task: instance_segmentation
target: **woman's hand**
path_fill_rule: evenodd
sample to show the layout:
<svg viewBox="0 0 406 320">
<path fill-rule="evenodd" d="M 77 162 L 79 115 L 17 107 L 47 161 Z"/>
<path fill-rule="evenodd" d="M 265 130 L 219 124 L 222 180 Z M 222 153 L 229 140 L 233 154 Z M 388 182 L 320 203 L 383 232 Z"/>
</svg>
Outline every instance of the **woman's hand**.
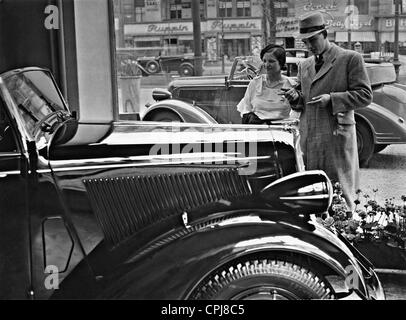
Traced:
<svg viewBox="0 0 406 320">
<path fill-rule="evenodd" d="M 298 92 L 295 88 L 291 88 L 285 92 L 284 93 L 285 98 L 291 103 L 295 102 L 300 96 Z"/>
</svg>

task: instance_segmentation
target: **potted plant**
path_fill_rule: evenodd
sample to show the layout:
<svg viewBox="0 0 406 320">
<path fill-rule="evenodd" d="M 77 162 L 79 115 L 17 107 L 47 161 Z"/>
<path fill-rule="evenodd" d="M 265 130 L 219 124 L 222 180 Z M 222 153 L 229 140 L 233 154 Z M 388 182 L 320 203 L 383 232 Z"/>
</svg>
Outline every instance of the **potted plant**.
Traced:
<svg viewBox="0 0 406 320">
<path fill-rule="evenodd" d="M 361 190 L 357 190 L 357 199 L 354 201 L 356 206 L 354 211 L 349 210 L 342 195 L 341 185 L 335 182 L 334 189 L 333 201 L 326 216 L 318 217 L 317 221 L 330 228 L 334 228 L 338 231 L 357 247 L 377 268 L 398 269 L 406 269 L 406 196 L 402 196 L 400 204 L 395 198 L 386 199 L 384 204 L 380 204 L 375 200 L 378 189 L 373 189 L 374 197 L 372 198 Z"/>
</svg>

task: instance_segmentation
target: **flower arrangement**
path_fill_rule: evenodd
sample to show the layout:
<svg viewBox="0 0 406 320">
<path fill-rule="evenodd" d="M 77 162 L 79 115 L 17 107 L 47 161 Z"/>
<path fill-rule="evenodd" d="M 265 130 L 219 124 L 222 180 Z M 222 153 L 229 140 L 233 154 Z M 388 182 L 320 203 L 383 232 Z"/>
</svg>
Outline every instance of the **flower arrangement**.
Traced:
<svg viewBox="0 0 406 320">
<path fill-rule="evenodd" d="M 383 205 L 378 204 L 376 200 L 376 194 L 379 190 L 373 188 L 374 196 L 373 200 L 369 195 L 364 193 L 360 190 L 356 190 L 357 198 L 354 202 L 356 204 L 354 211 L 350 211 L 342 195 L 341 185 L 335 182 L 334 187 L 333 201 L 328 211 L 328 216 L 317 218 L 317 221 L 327 227 L 334 228 L 352 242 L 363 241 L 386 242 L 386 244 L 395 247 L 406 249 L 406 196 L 401 196 L 402 204 L 396 204 L 394 198 L 386 199 Z"/>
</svg>

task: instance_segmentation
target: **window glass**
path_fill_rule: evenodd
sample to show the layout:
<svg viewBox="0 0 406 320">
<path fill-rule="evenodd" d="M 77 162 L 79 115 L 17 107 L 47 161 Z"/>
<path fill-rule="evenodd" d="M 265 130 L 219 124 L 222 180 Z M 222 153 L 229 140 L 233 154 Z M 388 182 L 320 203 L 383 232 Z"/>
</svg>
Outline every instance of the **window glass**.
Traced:
<svg viewBox="0 0 406 320">
<path fill-rule="evenodd" d="M 358 10 L 358 13 L 362 15 L 368 15 L 369 13 L 369 0 L 354 0 L 354 5 L 357 6 Z"/>
<path fill-rule="evenodd" d="M 251 14 L 251 3 L 250 1 L 242 0 L 237 0 L 237 16 L 250 16 Z"/>
<path fill-rule="evenodd" d="M 141 119 L 148 111 L 150 106 L 156 103 L 152 95 L 153 88 L 169 89 L 172 81 L 182 81 L 184 77 L 211 76 L 222 79 L 229 74 L 236 56 L 249 56 L 261 49 L 262 25 L 262 18 L 259 14 L 262 7 L 261 1 L 243 0 L 200 0 L 195 2 L 200 4 L 200 48 L 201 56 L 197 56 L 196 44 L 197 36 L 194 32 L 194 14 L 191 0 L 147 0 L 143 1 L 113 0 L 114 6 L 116 50 L 116 59 L 118 120 Z M 205 111 L 215 117 L 217 113 L 213 104 L 219 102 L 219 96 L 208 92 L 200 93 L 201 87 L 197 86 L 184 98 L 193 100 L 193 95 L 201 97 L 206 106 Z M 188 83 L 193 83 L 195 79 L 184 82 L 185 89 L 189 89 Z M 216 90 L 223 91 L 225 85 L 219 85 Z M 197 74 L 199 65 L 201 65 L 201 74 Z M 125 16 L 133 14 L 133 20 Z"/>
<path fill-rule="evenodd" d="M 287 0 L 279 0 L 281 1 L 276 1 L 274 2 L 275 16 L 278 17 L 288 17 L 288 5 Z"/>
<path fill-rule="evenodd" d="M 222 17 L 231 17 L 232 15 L 232 0 L 220 0 L 219 3 L 219 16 Z"/>
</svg>

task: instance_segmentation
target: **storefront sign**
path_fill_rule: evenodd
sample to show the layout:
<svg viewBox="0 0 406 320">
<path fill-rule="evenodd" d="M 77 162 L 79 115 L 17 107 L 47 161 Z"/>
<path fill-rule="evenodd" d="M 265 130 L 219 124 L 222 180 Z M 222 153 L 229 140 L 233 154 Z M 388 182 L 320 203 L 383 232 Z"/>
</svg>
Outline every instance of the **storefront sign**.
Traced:
<svg viewBox="0 0 406 320">
<path fill-rule="evenodd" d="M 186 34 L 193 34 L 193 26 L 192 22 L 183 22 L 181 23 L 165 23 L 143 24 L 128 24 L 124 25 L 124 35 L 131 35 L 162 35 L 171 34 L 169 35 Z M 201 23 L 201 33 L 208 32 L 249 32 L 261 30 L 261 19 L 241 19 L 237 20 L 231 19 L 226 19 L 222 20 L 210 20 Z"/>
<path fill-rule="evenodd" d="M 338 7 L 335 1 L 332 2 L 328 4 L 323 3 L 319 4 L 315 4 L 311 2 L 308 3 L 304 5 L 304 11 L 318 11 L 322 10 L 327 11 L 338 11 Z"/>
<path fill-rule="evenodd" d="M 208 30 L 211 31 L 222 31 L 220 30 L 229 31 L 245 31 L 256 30 L 260 29 L 260 25 L 259 22 L 255 21 L 242 21 L 236 22 L 217 20 L 213 22 L 211 22 L 211 24 Z"/>
<path fill-rule="evenodd" d="M 291 17 L 293 18 L 277 18 L 277 22 L 276 27 L 277 37 L 292 37 L 293 33 L 297 33 L 299 30 L 299 21 L 297 18 Z"/>
<path fill-rule="evenodd" d="M 394 30 L 395 20 L 393 19 L 385 19 L 384 22 L 385 29 L 387 29 Z M 403 19 L 399 19 L 399 29 L 406 29 L 406 18 L 401 18 Z"/>
<path fill-rule="evenodd" d="M 180 24 L 176 25 L 164 25 L 154 24 L 150 24 L 147 29 L 147 32 L 158 33 L 165 33 L 184 32 L 188 32 L 190 31 L 187 25 Z"/>
<path fill-rule="evenodd" d="M 192 22 L 187 22 L 185 23 L 167 23 L 145 24 L 128 24 L 124 25 L 124 34 L 127 35 L 158 35 L 162 34 L 163 35 L 168 34 L 189 33 L 193 32 L 193 27 Z"/>
<path fill-rule="evenodd" d="M 367 19 L 369 20 L 353 20 L 349 22 L 344 19 L 342 20 L 337 18 L 333 20 L 332 19 L 326 20 L 326 25 L 329 27 L 337 29 L 345 29 L 358 30 L 363 28 L 366 27 L 370 30 L 373 25 L 373 23 L 374 19 L 372 18 Z"/>
<path fill-rule="evenodd" d="M 248 22 L 242 23 L 238 22 L 234 23 L 226 22 L 227 21 L 222 22 L 221 20 L 217 20 L 213 22 L 211 26 L 211 30 L 218 30 L 237 31 L 253 29 L 258 29 L 258 26 L 254 23 L 256 22 Z"/>
</svg>

